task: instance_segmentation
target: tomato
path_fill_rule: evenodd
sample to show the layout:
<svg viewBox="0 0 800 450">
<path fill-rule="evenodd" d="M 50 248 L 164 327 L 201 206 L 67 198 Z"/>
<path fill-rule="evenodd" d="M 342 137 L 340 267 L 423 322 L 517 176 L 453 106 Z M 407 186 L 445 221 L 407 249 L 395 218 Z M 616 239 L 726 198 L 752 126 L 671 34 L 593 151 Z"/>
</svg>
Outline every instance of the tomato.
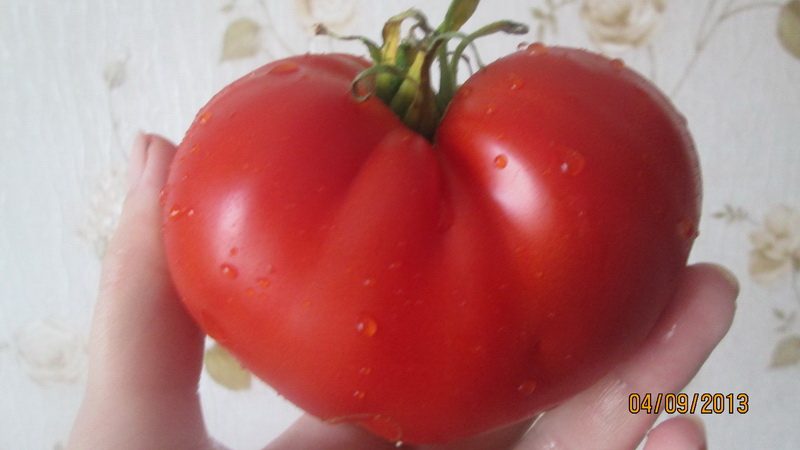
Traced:
<svg viewBox="0 0 800 450">
<path fill-rule="evenodd" d="M 618 62 L 581 50 L 534 45 L 489 64 L 469 79 L 455 94 L 430 141 L 407 126 L 379 98 L 355 99 L 350 84 L 369 62 L 348 55 L 304 55 L 270 63 L 230 85 L 201 110 L 179 147 L 164 194 L 164 238 L 172 277 L 187 309 L 209 335 L 228 348 L 250 370 L 303 410 L 332 422 L 355 422 L 390 440 L 418 443 L 446 442 L 528 418 L 590 385 L 639 345 L 671 297 L 696 233 L 701 200 L 698 161 L 683 118 L 654 86 Z"/>
</svg>

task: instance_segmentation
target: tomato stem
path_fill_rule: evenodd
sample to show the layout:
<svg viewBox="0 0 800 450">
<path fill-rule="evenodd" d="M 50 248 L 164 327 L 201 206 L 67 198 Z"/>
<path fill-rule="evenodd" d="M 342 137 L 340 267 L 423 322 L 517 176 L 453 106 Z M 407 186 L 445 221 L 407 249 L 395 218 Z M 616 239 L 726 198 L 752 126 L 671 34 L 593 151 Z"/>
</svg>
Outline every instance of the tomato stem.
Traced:
<svg viewBox="0 0 800 450">
<path fill-rule="evenodd" d="M 498 21 L 485 26 L 470 34 L 458 32 L 476 10 L 480 0 L 453 0 L 442 23 L 435 29 L 431 28 L 425 15 L 417 9 L 411 9 L 391 17 L 384 25 L 382 32 L 382 46 L 362 36 L 339 36 L 319 24 L 316 29 L 317 33 L 344 40 L 357 40 L 363 43 L 368 49 L 373 65 L 359 74 L 353 81 L 353 94 L 361 101 L 373 95 L 379 98 L 410 127 L 429 139 L 433 139 L 440 120 L 458 89 L 458 68 L 467 46 L 474 46 L 474 41 L 481 37 L 499 32 L 514 34 L 528 33 L 527 25 L 509 21 Z M 431 80 L 431 68 L 437 60 L 440 74 L 438 93 L 434 91 Z M 363 82 L 369 79 L 373 80 L 371 89 L 364 94 L 360 89 Z M 406 35 L 402 36 L 402 27 L 408 20 L 413 22 Z M 447 51 L 450 40 L 459 40 L 454 52 Z"/>
</svg>

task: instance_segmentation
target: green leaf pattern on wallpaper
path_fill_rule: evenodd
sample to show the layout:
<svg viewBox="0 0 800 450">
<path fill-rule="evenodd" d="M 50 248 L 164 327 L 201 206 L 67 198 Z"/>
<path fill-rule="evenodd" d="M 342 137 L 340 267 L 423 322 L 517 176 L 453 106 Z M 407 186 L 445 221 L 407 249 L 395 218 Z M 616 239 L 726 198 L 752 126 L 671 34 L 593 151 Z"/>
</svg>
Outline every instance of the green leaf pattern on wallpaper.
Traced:
<svg viewBox="0 0 800 450">
<path fill-rule="evenodd" d="M 261 48 L 260 37 L 261 26 L 255 21 L 249 18 L 239 18 L 230 23 L 227 28 L 224 35 L 222 48 L 221 61 L 240 59 L 255 56 Z"/>
<path fill-rule="evenodd" d="M 786 50 L 796 58 L 800 59 L 800 0 L 791 0 L 784 5 L 781 9 L 778 21 L 777 33 L 781 43 Z"/>
<path fill-rule="evenodd" d="M 776 368 L 800 364 L 800 335 L 795 334 L 784 337 L 778 343 L 774 351 L 771 362 L 771 367 Z"/>
<path fill-rule="evenodd" d="M 219 384 L 231 390 L 245 390 L 251 388 L 251 375 L 226 349 L 215 343 L 205 351 L 204 360 L 204 364 L 206 371 L 213 380 Z"/>
</svg>

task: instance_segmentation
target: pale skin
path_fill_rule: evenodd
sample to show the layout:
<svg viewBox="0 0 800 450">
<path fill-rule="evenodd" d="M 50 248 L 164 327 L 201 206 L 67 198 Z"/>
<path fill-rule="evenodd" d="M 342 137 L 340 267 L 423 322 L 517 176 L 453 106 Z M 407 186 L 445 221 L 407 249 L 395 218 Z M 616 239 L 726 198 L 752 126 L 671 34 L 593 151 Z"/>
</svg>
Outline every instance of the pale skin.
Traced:
<svg viewBox="0 0 800 450">
<path fill-rule="evenodd" d="M 202 364 L 204 336 L 182 307 L 169 277 L 160 232 L 159 193 L 166 180 L 175 145 L 156 135 L 139 135 L 131 153 L 130 186 L 119 225 L 104 260 L 101 285 L 92 325 L 87 390 L 68 443 L 68 449 L 223 449 L 208 433 L 201 414 L 198 385 Z M 447 446 L 403 446 L 411 449 L 508 450 L 571 449 L 632 449 L 645 439 L 645 450 L 706 449 L 705 433 L 701 420 L 687 416 L 671 418 L 654 427 L 655 415 L 628 413 L 628 393 L 681 392 L 731 326 L 738 289 L 736 279 L 725 269 L 708 263 L 686 267 L 676 295 L 645 342 L 626 360 L 594 385 L 539 417 L 533 425 L 531 420 Z M 394 444 L 382 441 L 357 427 L 345 424 L 330 425 L 306 414 L 265 448 L 269 450 L 354 450 L 395 449 Z"/>
</svg>

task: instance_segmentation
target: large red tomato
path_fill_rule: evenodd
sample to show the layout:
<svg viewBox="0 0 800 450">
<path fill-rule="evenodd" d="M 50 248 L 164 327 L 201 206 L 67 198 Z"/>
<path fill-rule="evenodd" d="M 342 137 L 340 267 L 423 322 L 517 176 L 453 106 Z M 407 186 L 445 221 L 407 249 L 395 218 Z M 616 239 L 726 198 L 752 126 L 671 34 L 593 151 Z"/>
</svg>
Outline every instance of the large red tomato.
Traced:
<svg viewBox="0 0 800 450">
<path fill-rule="evenodd" d="M 535 45 L 492 63 L 471 77 L 457 92 L 430 141 L 408 127 L 377 97 L 359 101 L 351 96 L 350 84 L 368 62 L 345 55 L 306 55 L 273 62 L 240 79 L 216 96 L 200 113 L 178 149 L 164 196 L 166 250 L 174 281 L 190 313 L 211 336 L 231 350 L 245 366 L 302 409 L 327 420 L 357 422 L 387 439 L 418 443 L 450 441 L 529 417 L 589 385 L 642 341 L 669 300 L 696 233 L 700 198 L 698 163 L 683 118 L 653 86 L 617 62 L 584 51 Z"/>
</svg>

